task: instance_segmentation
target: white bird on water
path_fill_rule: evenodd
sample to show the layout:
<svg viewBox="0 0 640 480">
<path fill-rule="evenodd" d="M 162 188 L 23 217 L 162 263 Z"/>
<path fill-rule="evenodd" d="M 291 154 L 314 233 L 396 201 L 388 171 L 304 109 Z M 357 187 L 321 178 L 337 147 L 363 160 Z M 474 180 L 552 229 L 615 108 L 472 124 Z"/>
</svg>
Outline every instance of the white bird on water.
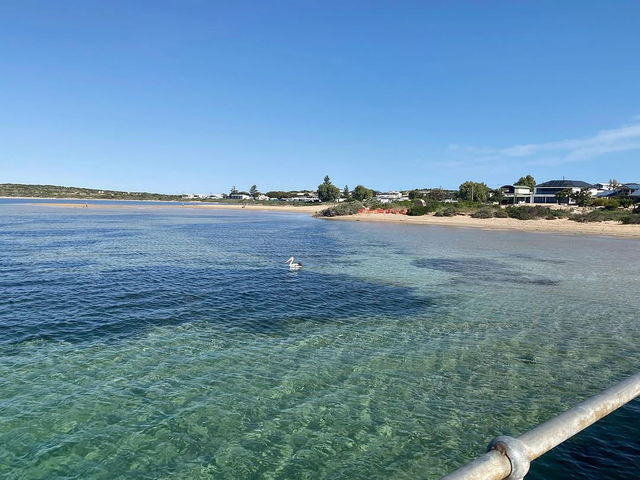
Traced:
<svg viewBox="0 0 640 480">
<path fill-rule="evenodd" d="M 302 263 L 298 263 L 294 261 L 294 257 L 290 257 L 285 263 L 288 263 L 289 265 L 289 270 L 297 270 L 302 268 Z"/>
</svg>

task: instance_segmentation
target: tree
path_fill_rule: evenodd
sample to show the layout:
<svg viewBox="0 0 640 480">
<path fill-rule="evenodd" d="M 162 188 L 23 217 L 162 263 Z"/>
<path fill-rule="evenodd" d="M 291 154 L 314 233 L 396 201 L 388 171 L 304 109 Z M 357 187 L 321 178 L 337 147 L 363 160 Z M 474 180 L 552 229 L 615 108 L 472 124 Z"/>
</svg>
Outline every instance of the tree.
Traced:
<svg viewBox="0 0 640 480">
<path fill-rule="evenodd" d="M 487 202 L 489 195 L 489 189 L 486 184 L 477 182 L 467 181 L 460 185 L 458 193 L 458 198 L 465 200 L 481 202 Z"/>
<path fill-rule="evenodd" d="M 438 188 L 434 188 L 429 191 L 425 196 L 427 199 L 431 200 L 440 201 L 444 200 L 447 196 L 447 194 L 444 189 Z"/>
<path fill-rule="evenodd" d="M 582 207 L 588 205 L 591 199 L 591 193 L 588 187 L 584 187 L 578 191 L 570 193 L 569 196 L 572 199 L 576 201 L 577 205 Z"/>
<path fill-rule="evenodd" d="M 517 185 L 528 186 L 533 190 L 536 185 L 535 179 L 532 175 L 528 175 L 525 177 L 520 177 L 519 180 L 513 185 Z"/>
<path fill-rule="evenodd" d="M 318 195 L 319 199 L 323 202 L 327 202 L 334 201 L 338 198 L 340 194 L 340 190 L 332 184 L 329 176 L 327 175 L 324 179 L 323 183 L 318 186 Z"/>
<path fill-rule="evenodd" d="M 349 199 L 350 195 L 350 193 L 348 185 L 345 185 L 344 190 L 343 188 L 342 196 L 347 199 Z"/>
<path fill-rule="evenodd" d="M 572 193 L 572 189 L 570 188 L 566 188 L 557 192 L 555 195 L 556 200 L 558 203 L 567 202 L 570 197 Z"/>
<path fill-rule="evenodd" d="M 260 194 L 260 193 L 257 188 L 257 185 L 253 185 L 250 189 L 249 193 L 254 199 L 258 197 Z"/>
<path fill-rule="evenodd" d="M 491 193 L 491 200 L 495 202 L 502 203 L 505 197 L 504 192 L 499 187 L 498 189 L 492 190 Z"/>
<path fill-rule="evenodd" d="M 418 189 L 414 189 L 410 191 L 409 190 L 408 197 L 411 200 L 419 199 L 423 197 L 423 195 Z"/>
<path fill-rule="evenodd" d="M 374 191 L 365 187 L 361 185 L 357 185 L 354 189 L 351 197 L 355 200 L 362 201 L 370 199 L 374 197 L 375 193 Z"/>
</svg>

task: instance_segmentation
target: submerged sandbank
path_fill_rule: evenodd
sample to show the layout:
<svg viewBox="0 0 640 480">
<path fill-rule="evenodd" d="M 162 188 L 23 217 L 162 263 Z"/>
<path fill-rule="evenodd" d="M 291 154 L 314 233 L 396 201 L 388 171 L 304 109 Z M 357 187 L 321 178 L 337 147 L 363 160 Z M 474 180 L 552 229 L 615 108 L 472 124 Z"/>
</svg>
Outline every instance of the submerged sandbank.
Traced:
<svg viewBox="0 0 640 480">
<path fill-rule="evenodd" d="M 521 220 L 510 218 L 500 218 L 478 219 L 463 215 L 458 215 L 451 217 L 437 217 L 433 215 L 415 216 L 388 214 L 357 214 L 334 217 L 320 217 L 328 220 L 351 221 L 379 222 L 415 225 L 432 225 L 450 227 L 456 227 L 479 228 L 487 230 L 506 230 L 536 233 L 556 233 L 572 235 L 600 235 L 640 239 L 640 225 L 625 225 L 614 222 L 603 222 L 581 223 L 562 218 L 553 220 Z M 306 205 L 302 206 L 286 205 L 249 205 L 231 204 L 219 205 L 190 203 L 169 205 L 165 204 L 161 205 L 151 203 L 142 205 L 106 204 L 62 203 L 48 202 L 30 204 L 36 206 L 90 209 L 153 209 L 168 208 L 173 209 L 232 210 L 283 212 L 315 214 L 328 207 L 324 205 Z"/>
<path fill-rule="evenodd" d="M 109 204 L 83 203 L 80 199 L 79 203 L 60 203 L 54 202 L 32 203 L 29 205 L 36 206 L 75 208 L 126 209 L 158 209 L 162 208 L 181 209 L 189 208 L 202 209 L 244 210 L 259 211 L 293 212 L 298 213 L 316 213 L 326 208 L 326 205 L 302 205 L 298 206 L 292 205 L 252 205 L 230 204 L 199 204 L 195 203 L 173 204 L 154 204 L 150 202 L 149 204 L 133 204 L 129 205 L 121 204 Z"/>
</svg>

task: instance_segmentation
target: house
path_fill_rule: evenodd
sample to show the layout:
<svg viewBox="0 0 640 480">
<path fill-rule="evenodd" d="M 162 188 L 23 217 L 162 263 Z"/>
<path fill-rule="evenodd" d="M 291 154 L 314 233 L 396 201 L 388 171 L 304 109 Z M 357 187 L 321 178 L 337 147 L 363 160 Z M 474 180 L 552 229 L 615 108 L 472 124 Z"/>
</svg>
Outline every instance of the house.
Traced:
<svg viewBox="0 0 640 480">
<path fill-rule="evenodd" d="M 542 183 L 535 186 L 533 194 L 533 199 L 532 203 L 541 204 L 555 204 L 559 203 L 556 194 L 567 189 L 572 191 L 570 192 L 578 192 L 584 188 L 589 188 L 591 195 L 596 195 L 598 191 L 594 185 L 582 181 L 564 180 L 553 180 Z M 570 204 L 575 203 L 573 200 L 569 199 Z"/>
<path fill-rule="evenodd" d="M 202 199 L 207 198 L 207 195 L 205 194 L 196 194 L 193 193 L 189 194 L 185 194 L 184 193 L 183 198 L 190 199 Z"/>
<path fill-rule="evenodd" d="M 389 191 L 391 192 L 379 193 L 374 198 L 382 203 L 388 203 L 407 200 L 409 198 L 398 191 Z"/>
<path fill-rule="evenodd" d="M 229 194 L 228 197 L 229 199 L 240 200 L 245 200 L 252 199 L 252 197 L 250 195 L 242 193 L 231 193 L 233 194 Z"/>
<path fill-rule="evenodd" d="M 301 202 L 320 203 L 320 200 L 318 196 L 308 192 L 297 192 L 294 196 L 282 199 L 288 202 Z"/>
<path fill-rule="evenodd" d="M 509 204 L 532 203 L 532 190 L 530 186 L 524 185 L 504 185 L 499 188 L 504 193 L 504 199 L 502 203 Z"/>
<path fill-rule="evenodd" d="M 620 184 L 614 189 L 608 191 L 604 191 L 598 194 L 597 197 L 602 198 L 628 198 L 635 202 L 640 202 L 640 184 L 636 183 L 627 183 L 625 184 Z"/>
</svg>

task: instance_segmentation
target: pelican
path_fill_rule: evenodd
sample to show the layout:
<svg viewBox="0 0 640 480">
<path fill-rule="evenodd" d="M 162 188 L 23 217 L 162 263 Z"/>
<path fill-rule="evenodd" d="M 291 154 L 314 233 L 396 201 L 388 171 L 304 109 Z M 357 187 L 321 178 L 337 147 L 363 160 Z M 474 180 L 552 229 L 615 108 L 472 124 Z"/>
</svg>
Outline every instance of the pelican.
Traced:
<svg viewBox="0 0 640 480">
<path fill-rule="evenodd" d="M 297 270 L 302 268 L 302 263 L 300 263 L 294 262 L 294 257 L 290 257 L 285 263 L 288 263 L 289 265 L 289 270 Z"/>
</svg>

